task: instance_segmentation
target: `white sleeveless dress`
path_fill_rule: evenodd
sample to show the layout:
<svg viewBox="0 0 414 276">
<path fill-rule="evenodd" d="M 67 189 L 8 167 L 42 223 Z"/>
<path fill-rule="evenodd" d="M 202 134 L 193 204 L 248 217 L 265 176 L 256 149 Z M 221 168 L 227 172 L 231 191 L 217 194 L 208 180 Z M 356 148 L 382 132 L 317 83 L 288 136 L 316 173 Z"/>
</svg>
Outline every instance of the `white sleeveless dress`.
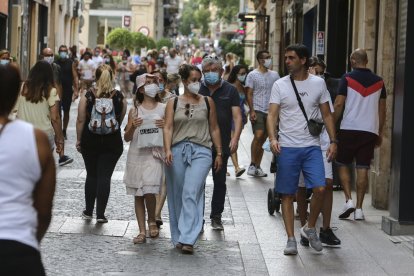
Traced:
<svg viewBox="0 0 414 276">
<path fill-rule="evenodd" d="M 131 141 L 127 157 L 125 174 L 124 175 L 124 182 L 126 186 L 126 191 L 127 195 L 142 196 L 146 194 L 159 194 L 162 181 L 164 177 L 164 163 L 161 159 L 154 157 L 153 150 L 152 148 L 138 148 L 138 136 L 139 127 L 134 132 L 132 141 Z M 140 118 L 141 116 L 144 120 L 149 117 L 151 120 L 164 118 L 165 109 L 166 105 L 159 102 L 154 110 L 147 110 L 139 105 L 138 112 Z M 132 116 L 136 116 L 137 110 L 136 108 L 132 115 Z"/>
</svg>

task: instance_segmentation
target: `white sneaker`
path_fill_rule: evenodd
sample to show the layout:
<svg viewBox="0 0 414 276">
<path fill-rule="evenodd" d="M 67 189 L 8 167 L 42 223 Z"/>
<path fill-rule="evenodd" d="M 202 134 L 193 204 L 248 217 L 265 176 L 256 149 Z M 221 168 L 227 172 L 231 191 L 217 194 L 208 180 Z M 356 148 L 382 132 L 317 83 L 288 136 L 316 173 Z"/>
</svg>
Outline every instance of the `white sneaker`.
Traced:
<svg viewBox="0 0 414 276">
<path fill-rule="evenodd" d="M 254 165 L 250 165 L 247 172 L 247 175 L 254 176 L 256 175 L 256 167 Z"/>
<path fill-rule="evenodd" d="M 348 218 L 351 213 L 355 211 L 355 206 L 350 198 L 344 205 L 344 206 L 340 214 L 339 213 L 339 218 L 342 219 Z"/>
<path fill-rule="evenodd" d="M 259 167 L 256 169 L 255 176 L 262 177 L 267 177 L 267 174 L 263 172 L 263 170 Z"/>
<path fill-rule="evenodd" d="M 356 209 L 354 215 L 354 220 L 365 220 L 364 214 L 362 210 L 363 209 Z"/>
</svg>

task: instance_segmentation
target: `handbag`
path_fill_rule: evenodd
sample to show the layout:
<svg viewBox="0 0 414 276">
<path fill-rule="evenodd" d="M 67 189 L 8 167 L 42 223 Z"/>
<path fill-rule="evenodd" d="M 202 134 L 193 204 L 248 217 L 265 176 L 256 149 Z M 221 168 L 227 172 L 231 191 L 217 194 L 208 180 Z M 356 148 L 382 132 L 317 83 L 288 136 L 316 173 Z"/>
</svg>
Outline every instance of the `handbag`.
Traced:
<svg viewBox="0 0 414 276">
<path fill-rule="evenodd" d="M 137 129 L 138 133 L 138 139 L 137 144 L 138 148 L 144 148 L 163 147 L 163 131 L 162 129 L 157 127 L 155 123 L 156 119 L 159 119 L 155 117 L 154 114 L 143 115 L 143 122 L 139 128 Z"/>
<path fill-rule="evenodd" d="M 307 122 L 307 126 L 310 134 L 313 136 L 318 136 L 321 134 L 324 124 L 316 121 L 317 120 L 311 119 L 309 121 L 302 102 L 298 92 L 292 76 L 290 76 L 290 79 L 295 92 L 298 103 L 303 114 Z"/>
</svg>

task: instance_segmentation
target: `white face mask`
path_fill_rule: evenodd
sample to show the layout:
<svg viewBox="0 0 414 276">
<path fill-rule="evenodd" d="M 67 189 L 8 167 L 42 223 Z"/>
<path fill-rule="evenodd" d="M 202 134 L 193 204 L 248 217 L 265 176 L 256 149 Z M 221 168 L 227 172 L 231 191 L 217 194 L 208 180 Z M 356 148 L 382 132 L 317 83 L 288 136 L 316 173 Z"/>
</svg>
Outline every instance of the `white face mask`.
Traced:
<svg viewBox="0 0 414 276">
<path fill-rule="evenodd" d="M 264 62 L 263 66 L 269 69 L 271 67 L 272 63 L 272 59 L 265 59 L 265 62 Z"/>
<path fill-rule="evenodd" d="M 237 77 L 240 82 L 244 82 L 246 78 L 246 75 L 244 74 L 245 75 L 241 75 Z"/>
<path fill-rule="evenodd" d="M 157 84 L 153 83 L 151 84 L 145 85 L 144 88 L 144 93 L 148 96 L 152 98 L 154 98 L 157 94 L 159 91 L 159 86 Z"/>
<path fill-rule="evenodd" d="M 188 84 L 188 89 L 191 93 L 195 94 L 198 94 L 200 89 L 201 84 L 199 83 L 201 82 L 195 82 Z"/>
<path fill-rule="evenodd" d="M 44 60 L 50 64 L 52 64 L 54 61 L 54 57 L 52 56 L 46 56 L 48 57 L 44 57 Z"/>
</svg>

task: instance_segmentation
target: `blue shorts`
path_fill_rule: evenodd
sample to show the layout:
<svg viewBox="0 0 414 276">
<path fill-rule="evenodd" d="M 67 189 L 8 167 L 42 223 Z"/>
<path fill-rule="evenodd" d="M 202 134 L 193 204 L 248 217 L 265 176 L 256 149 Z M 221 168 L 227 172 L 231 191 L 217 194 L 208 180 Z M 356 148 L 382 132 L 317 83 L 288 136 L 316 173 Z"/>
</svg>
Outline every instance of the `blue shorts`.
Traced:
<svg viewBox="0 0 414 276">
<path fill-rule="evenodd" d="M 325 175 L 323 159 L 321 148 L 318 146 L 313 146 L 309 147 L 298 148 L 288 147 L 282 147 L 278 159 L 278 169 L 276 175 L 275 185 L 277 193 L 292 195 L 296 193 L 298 186 L 300 172 L 303 171 L 304 180 L 305 184 L 308 189 L 325 186 Z"/>
</svg>

